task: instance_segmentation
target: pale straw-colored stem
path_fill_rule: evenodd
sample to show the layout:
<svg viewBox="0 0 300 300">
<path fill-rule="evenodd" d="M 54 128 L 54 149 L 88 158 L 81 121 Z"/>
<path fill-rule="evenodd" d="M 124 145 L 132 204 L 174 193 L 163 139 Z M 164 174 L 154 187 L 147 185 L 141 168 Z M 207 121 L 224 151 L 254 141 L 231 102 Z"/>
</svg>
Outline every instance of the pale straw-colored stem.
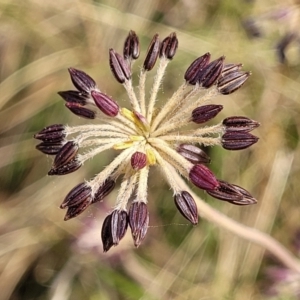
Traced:
<svg viewBox="0 0 300 300">
<path fill-rule="evenodd" d="M 181 165 L 178 161 L 169 155 L 159 149 L 160 150 L 157 150 L 160 154 L 163 159 L 169 164 L 173 167 L 183 176 L 187 178 L 188 177 L 188 173 L 185 167 Z"/>
<path fill-rule="evenodd" d="M 96 139 L 92 138 L 94 139 L 90 139 L 82 141 L 79 145 L 80 149 L 87 147 L 104 145 L 106 144 L 110 144 L 115 145 L 113 144 L 124 142 L 128 140 L 127 138 L 110 138 L 104 139 L 102 138 Z"/>
<path fill-rule="evenodd" d="M 221 123 L 219 124 L 211 126 L 201 127 L 197 128 L 199 129 L 182 130 L 181 129 L 180 134 L 184 136 L 189 136 L 193 137 L 197 136 L 198 137 L 216 135 L 220 135 L 224 134 L 226 130 L 225 129 L 224 125 Z M 163 138 L 165 136 L 162 136 L 159 138 Z"/>
<path fill-rule="evenodd" d="M 109 149 L 112 148 L 115 143 L 118 142 L 123 141 L 119 139 L 119 141 L 115 141 L 111 143 L 106 144 L 100 147 L 97 147 L 91 150 L 84 154 L 79 154 L 78 156 L 78 160 L 83 163 L 85 161 L 104 151 Z"/>
<path fill-rule="evenodd" d="M 165 134 L 171 131 L 176 129 L 177 130 L 181 127 L 187 125 L 188 125 L 188 119 L 184 119 L 176 122 L 169 123 L 166 125 L 162 127 L 161 127 L 151 134 L 151 136 L 156 137 L 160 136 L 161 135 Z"/>
<path fill-rule="evenodd" d="M 132 174 L 132 170 L 128 170 L 130 171 L 125 175 L 118 192 L 115 209 L 124 210 L 126 210 L 127 204 L 130 198 L 133 193 L 135 186 L 138 180 L 138 177 L 136 172 Z"/>
<path fill-rule="evenodd" d="M 166 141 L 170 141 L 184 143 L 197 143 L 201 145 L 208 146 L 220 145 L 221 143 L 221 141 L 219 137 L 201 137 L 193 136 L 195 137 L 189 136 L 174 135 L 171 135 L 167 136 L 163 136 L 159 138 Z"/>
<path fill-rule="evenodd" d="M 145 167 L 139 171 L 139 180 L 137 190 L 137 201 L 141 201 L 142 202 L 147 203 L 148 183 L 149 170 L 149 166 L 147 166 Z"/>
<path fill-rule="evenodd" d="M 138 101 L 132 85 L 132 79 L 125 81 L 125 83 L 123 84 L 126 90 L 130 100 L 131 105 L 133 109 L 134 110 L 140 113 L 141 112 L 141 108 L 139 103 Z"/>
<path fill-rule="evenodd" d="M 223 125 L 222 124 L 218 124 L 213 126 L 199 127 L 199 128 L 184 132 L 185 131 L 180 131 L 181 135 L 192 136 L 201 136 L 207 134 L 220 134 L 224 133 L 225 130 Z M 172 123 L 169 123 L 163 127 L 159 128 L 159 129 L 151 134 L 151 136 L 155 137 L 164 135 L 174 130 L 178 130 L 181 126 L 187 125 L 191 120 L 191 115 L 187 115 L 182 121 L 176 121 Z"/>
<path fill-rule="evenodd" d="M 123 126 L 125 125 L 129 127 L 131 130 L 132 128 L 135 134 L 143 135 L 142 131 L 133 123 L 123 116 L 124 115 L 118 114 L 116 117 L 124 124 Z"/>
<path fill-rule="evenodd" d="M 183 83 L 179 88 L 173 95 L 169 101 L 167 101 L 163 108 L 160 111 L 156 117 L 154 118 L 153 123 L 151 126 L 151 131 L 153 132 L 164 118 L 169 113 L 178 105 L 178 101 L 182 98 L 185 91 L 188 86 L 188 84 L 187 83 Z"/>
<path fill-rule="evenodd" d="M 214 125 L 212 126 L 200 127 L 197 129 L 190 131 L 190 135 L 193 136 L 202 136 L 206 134 L 222 134 L 225 132 L 225 128 L 223 124 L 219 123 L 221 124 Z M 186 135 L 184 131 L 182 132 L 181 130 L 181 134 Z M 187 135 L 189 135 L 188 133 Z"/>
<path fill-rule="evenodd" d="M 174 194 L 175 194 L 179 193 L 180 189 L 177 183 L 174 179 L 174 178 L 173 174 L 177 172 L 169 163 L 168 164 L 159 153 L 158 151 L 153 148 L 157 161 L 160 166 L 166 180 L 174 192 Z"/>
<path fill-rule="evenodd" d="M 131 134 L 135 132 L 136 131 L 130 130 L 121 123 L 119 122 L 112 122 L 111 119 L 108 123 L 110 124 L 91 124 L 75 126 L 74 127 L 66 126 L 65 131 L 67 136 L 78 132 L 82 132 L 89 131 L 87 132 L 94 131 L 104 131 L 108 130 L 122 133 L 126 134 L 131 133 Z"/>
<path fill-rule="evenodd" d="M 127 134 L 111 131 L 105 131 L 99 130 L 97 131 L 93 131 L 85 132 L 77 136 L 74 140 L 80 144 L 81 143 L 85 140 L 90 138 L 93 137 L 102 137 L 121 138 L 127 138 L 128 136 Z"/>
<path fill-rule="evenodd" d="M 114 120 L 108 120 L 105 122 L 113 126 L 117 127 L 117 128 L 122 130 L 122 132 L 129 133 L 135 133 L 136 131 L 134 126 L 130 128 L 129 126 L 128 128 L 128 122 L 124 123 L 124 119 L 122 118 L 118 119 L 118 118 Z M 128 121 L 127 119 L 126 121 Z M 127 126 L 124 126 L 125 125 Z"/>
<path fill-rule="evenodd" d="M 136 151 L 136 147 L 131 147 L 122 151 L 109 165 L 105 167 L 103 171 L 97 175 L 94 179 L 90 181 L 90 185 L 92 186 L 93 193 L 95 192 L 114 171 L 118 166 L 122 164 L 126 164 L 126 159 L 130 156 Z"/>
<path fill-rule="evenodd" d="M 149 143 L 154 147 L 152 148 L 157 148 L 162 152 L 166 154 L 166 156 L 170 157 L 170 161 L 168 158 L 168 160 L 172 165 L 172 161 L 175 161 L 177 165 L 176 166 L 176 167 L 180 166 L 180 171 L 186 178 L 188 175 L 188 170 L 192 169 L 193 164 L 192 163 L 188 161 L 175 150 L 171 148 L 168 144 L 160 139 L 153 138 L 149 138 Z"/>
<path fill-rule="evenodd" d="M 216 210 L 206 203 L 201 199 L 190 189 L 179 175 L 175 173 L 174 176 L 176 176 L 176 180 L 181 181 L 187 191 L 192 195 L 195 200 L 197 204 L 199 213 L 201 217 L 211 222 L 219 227 L 223 228 L 230 231 L 240 237 L 250 242 L 252 242 L 264 248 L 272 254 L 278 259 L 287 267 L 299 273 L 300 273 L 300 260 L 298 259 L 291 253 L 280 243 L 276 240 L 267 234 L 260 231 L 254 228 L 249 227 L 238 222 L 226 216 L 220 212 Z"/>
<path fill-rule="evenodd" d="M 147 72 L 142 68 L 140 72 L 139 83 L 139 100 L 141 108 L 141 113 L 144 117 L 146 113 L 145 93 L 145 87 L 146 77 Z"/>
<path fill-rule="evenodd" d="M 203 88 L 200 87 L 199 84 L 196 84 L 190 91 L 186 93 L 178 103 L 176 107 L 168 116 L 169 117 L 165 119 L 167 120 L 173 118 L 183 107 L 189 105 L 192 100 L 194 103 L 194 99 L 202 90 L 203 92 Z M 162 123 L 164 123 L 163 121 Z"/>
<path fill-rule="evenodd" d="M 147 120 L 149 124 L 151 124 L 155 103 L 157 98 L 157 94 L 162 81 L 163 76 L 165 72 L 165 70 L 169 62 L 168 58 L 162 57 L 160 60 L 159 66 L 158 66 L 156 75 L 154 79 L 153 85 L 150 94 L 150 98 L 147 111 Z"/>
<path fill-rule="evenodd" d="M 219 94 L 219 93 L 215 88 L 209 90 L 202 96 L 197 100 L 196 101 L 192 101 L 192 103 L 187 103 L 187 104 L 182 110 L 178 110 L 178 112 L 171 118 L 167 118 L 163 124 L 164 126 L 168 126 L 170 124 L 178 122 L 184 119 L 192 117 L 191 116 L 192 110 L 199 106 L 201 106 L 207 103 L 213 98 Z M 164 128 L 163 126 L 162 129 Z"/>
</svg>

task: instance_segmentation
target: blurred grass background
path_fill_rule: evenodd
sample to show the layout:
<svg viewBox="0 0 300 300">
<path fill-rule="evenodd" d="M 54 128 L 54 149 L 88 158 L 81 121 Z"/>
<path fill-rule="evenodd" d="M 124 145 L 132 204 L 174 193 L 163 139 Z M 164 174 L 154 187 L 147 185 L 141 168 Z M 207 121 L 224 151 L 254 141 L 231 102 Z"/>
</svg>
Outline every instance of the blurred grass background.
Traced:
<svg viewBox="0 0 300 300">
<path fill-rule="evenodd" d="M 176 30 L 179 40 L 179 49 L 166 74 L 162 95 L 168 97 L 181 82 L 186 68 L 197 57 L 208 51 L 216 58 L 224 53 L 227 62 L 244 63 L 244 70 L 251 70 L 253 74 L 243 88 L 233 95 L 218 97 L 214 103 L 223 103 L 224 109 L 218 120 L 233 115 L 244 115 L 259 121 L 262 126 L 254 133 L 260 137 L 259 143 L 242 152 L 231 152 L 220 149 L 209 149 L 212 160 L 211 167 L 219 178 L 246 187 L 259 201 L 254 207 L 234 207 L 201 194 L 212 206 L 242 223 L 269 233 L 296 254 L 300 255 L 299 248 L 293 247 L 294 234 L 299 230 L 299 188 L 300 166 L 299 136 L 300 90 L 299 40 L 289 45 L 284 64 L 279 61 L 276 46 L 285 36 L 299 28 L 299 7 L 297 1 L 241 1 L 153 0 L 149 1 L 27 0 L 0 0 L 0 228 L 0 300 L 50 299 L 54 300 L 79 299 L 268 299 L 266 293 L 271 286 L 265 272 L 270 266 L 281 265 L 260 248 L 204 221 L 196 227 L 181 225 L 186 223 L 176 210 L 168 187 L 162 184 L 153 171 L 150 183 L 150 227 L 145 241 L 139 249 L 134 248 L 129 232 L 119 245 L 103 255 L 100 235 L 103 219 L 114 204 L 116 191 L 105 202 L 91 208 L 80 216 L 67 222 L 63 221 L 64 212 L 58 208 L 67 192 L 84 178 L 90 178 L 111 160 L 112 154 L 105 154 L 88 163 L 78 171 L 64 177 L 50 177 L 46 175 L 53 159 L 35 150 L 36 141 L 31 136 L 45 126 L 56 123 L 75 125 L 85 121 L 69 113 L 56 92 L 73 88 L 66 69 L 71 66 L 85 71 L 95 79 L 102 90 L 120 101 L 127 98 L 123 88 L 115 82 L 108 65 L 108 48 L 122 50 L 123 42 L 130 28 L 140 35 L 142 56 L 151 38 L 157 32 L 163 37 Z M 290 291 L 276 294 L 273 299 L 299 299 Z M 260 38 L 253 38 L 253 28 L 258 31 Z M 250 26 L 254 19 L 256 27 Z"/>
</svg>

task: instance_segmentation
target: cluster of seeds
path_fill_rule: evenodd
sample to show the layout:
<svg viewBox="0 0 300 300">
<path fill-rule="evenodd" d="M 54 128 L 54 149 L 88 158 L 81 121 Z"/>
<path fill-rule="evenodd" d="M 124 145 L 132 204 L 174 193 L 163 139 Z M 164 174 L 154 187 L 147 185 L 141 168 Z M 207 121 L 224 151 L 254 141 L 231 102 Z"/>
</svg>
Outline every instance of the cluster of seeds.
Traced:
<svg viewBox="0 0 300 300">
<path fill-rule="evenodd" d="M 75 217 L 81 213 L 90 205 L 100 201 L 112 191 L 118 178 L 122 178 L 114 210 L 105 218 L 102 229 L 103 251 L 108 251 L 111 247 L 117 245 L 124 236 L 129 224 L 135 246 L 139 246 L 145 237 L 149 222 L 149 215 L 147 205 L 147 185 L 150 166 L 158 167 L 173 191 L 175 204 L 182 215 L 194 225 L 198 223 L 198 213 L 195 201 L 173 174 L 179 174 L 213 197 L 237 205 L 247 205 L 257 203 L 249 192 L 239 186 L 217 179 L 207 166 L 210 161 L 208 155 L 199 147 L 219 145 L 228 150 L 238 150 L 246 148 L 257 142 L 258 138 L 249 132 L 259 126 L 258 122 L 242 116 L 232 116 L 213 126 L 200 126 L 192 130 L 186 125 L 195 124 L 203 124 L 214 118 L 223 109 L 222 105 L 209 104 L 211 99 L 218 95 L 226 95 L 234 92 L 242 86 L 251 74 L 241 70 L 242 64 L 224 64 L 225 56 L 212 61 L 210 52 L 198 57 L 186 70 L 183 83 L 161 108 L 155 108 L 158 93 L 168 64 L 173 58 L 179 44 L 175 33 L 171 34 L 161 42 L 157 33 L 152 39 L 139 75 L 139 84 L 136 91 L 132 84 L 132 65 L 140 55 L 139 40 L 135 32 L 131 31 L 124 42 L 123 56 L 112 49 L 109 50 L 109 62 L 111 70 L 116 80 L 123 85 L 127 92 L 132 110 L 121 108 L 117 102 L 98 88 L 95 81 L 84 72 L 73 68 L 69 68 L 70 77 L 76 89 L 57 93 L 66 101 L 65 106 L 76 115 L 91 120 L 95 119 L 96 123 L 72 127 L 60 124 L 50 125 L 33 136 L 42 141 L 36 148 L 44 153 L 56 156 L 48 175 L 65 175 L 75 171 L 83 165 L 85 161 L 106 150 L 113 149 L 121 151 L 114 160 L 92 179 L 78 184 L 68 193 L 60 207 L 67 210 L 65 220 Z M 148 72 L 152 70 L 159 59 L 151 91 L 147 97 L 145 84 Z"/>
</svg>

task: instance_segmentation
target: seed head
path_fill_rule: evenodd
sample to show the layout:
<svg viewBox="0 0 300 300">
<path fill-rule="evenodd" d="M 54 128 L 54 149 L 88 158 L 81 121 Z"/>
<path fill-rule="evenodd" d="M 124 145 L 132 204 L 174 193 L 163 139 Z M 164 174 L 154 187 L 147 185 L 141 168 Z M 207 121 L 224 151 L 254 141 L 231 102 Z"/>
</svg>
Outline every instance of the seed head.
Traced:
<svg viewBox="0 0 300 300">
<path fill-rule="evenodd" d="M 198 147 L 194 145 L 188 144 L 180 144 L 178 148 L 177 147 L 177 152 L 183 156 L 186 159 L 194 164 L 199 164 L 210 163 L 210 158 L 203 150 Z"/>
<path fill-rule="evenodd" d="M 175 32 L 172 33 L 162 41 L 160 51 L 160 57 L 165 57 L 170 60 L 174 58 L 178 45 L 178 40 Z"/>
<path fill-rule="evenodd" d="M 192 121 L 195 123 L 199 124 L 207 122 L 215 117 L 223 108 L 223 106 L 221 105 L 214 105 L 210 104 L 212 105 L 206 105 L 195 108 L 192 112 Z"/>
<path fill-rule="evenodd" d="M 225 127 L 226 132 L 231 131 L 242 131 L 247 132 L 251 131 L 256 128 L 260 125 L 259 122 L 252 120 L 246 117 L 240 116 L 232 116 L 234 117 L 229 117 L 223 120 L 223 124 Z"/>
<path fill-rule="evenodd" d="M 139 40 L 139 39 L 135 32 L 131 30 L 130 31 L 124 43 L 123 53 L 124 59 L 134 60 L 138 58 L 140 53 Z"/>
<path fill-rule="evenodd" d="M 115 50 L 111 49 L 109 51 L 109 61 L 111 70 L 116 79 L 119 83 L 123 83 L 131 78 L 131 73 L 128 65 L 122 56 L 114 51 Z"/>
<path fill-rule="evenodd" d="M 189 84 L 194 85 L 196 84 L 198 79 L 199 75 L 203 70 L 209 63 L 210 59 L 211 56 L 209 52 L 205 54 L 196 59 L 189 67 L 186 71 L 184 78 Z"/>
<path fill-rule="evenodd" d="M 231 150 L 241 150 L 249 147 L 256 143 L 258 141 L 258 137 L 255 136 L 246 131 L 227 131 L 222 137 L 222 145 L 224 149 Z"/>
<path fill-rule="evenodd" d="M 71 112 L 80 117 L 82 117 L 88 119 L 95 119 L 96 115 L 95 111 L 92 110 L 84 107 L 84 106 L 79 103 L 73 102 L 67 102 L 65 105 Z"/>
<path fill-rule="evenodd" d="M 149 46 L 148 50 L 144 63 L 144 69 L 147 71 L 151 71 L 154 66 L 158 57 L 160 49 L 160 45 L 159 36 L 158 34 L 155 34 Z"/>
<path fill-rule="evenodd" d="M 96 84 L 94 80 L 88 75 L 84 72 L 80 70 L 78 70 L 74 68 L 68 68 L 69 71 L 71 79 L 74 85 L 78 90 L 80 92 L 84 93 L 89 94 L 92 89 L 93 91 L 96 87 Z"/>
<path fill-rule="evenodd" d="M 148 195 L 148 177 L 151 168 L 158 168 L 173 192 L 175 204 L 182 215 L 195 226 L 198 222 L 198 213 L 195 201 L 189 192 L 180 184 L 179 175 L 213 197 L 237 205 L 255 204 L 256 200 L 243 188 L 217 179 L 207 165 L 211 159 L 201 148 L 211 146 L 221 146 L 226 149 L 237 150 L 247 148 L 257 142 L 258 138 L 249 132 L 258 127 L 259 123 L 246 117 L 232 116 L 227 118 L 215 125 L 201 125 L 216 118 L 224 106 L 210 103 L 213 97 L 233 93 L 245 83 L 251 73 L 241 71 L 242 64 L 225 63 L 225 55 L 210 62 L 211 54 L 207 53 L 194 60 L 184 73 L 182 85 L 160 106 L 156 105 L 158 97 L 165 96 L 159 93 L 167 66 L 174 58 L 179 43 L 176 34 L 172 33 L 160 42 L 158 33 L 152 38 L 140 70 L 137 94 L 132 82 L 132 64 L 140 55 L 139 39 L 134 31 L 130 31 L 125 41 L 122 56 L 113 49 L 109 49 L 109 66 L 115 79 L 122 84 L 128 94 L 130 109 L 121 106 L 122 102 L 100 91 L 94 79 L 83 71 L 73 68 L 69 68 L 71 79 L 76 89 L 59 92 L 69 110 L 76 115 L 90 120 L 88 124 L 77 126 L 70 126 L 59 124 L 50 125 L 33 136 L 42 142 L 35 147 L 45 154 L 55 155 L 53 164 L 48 175 L 64 175 L 74 172 L 87 161 L 106 150 L 117 152 L 117 156 L 101 171 L 87 181 L 78 184 L 67 194 L 60 207 L 66 210 L 65 220 L 76 217 L 92 204 L 102 201 L 114 190 L 117 180 L 121 182 L 117 195 L 116 204 L 113 210 L 104 220 L 101 235 L 104 253 L 119 243 L 125 234 L 129 223 L 135 247 L 139 246 L 145 238 L 149 226 Z M 146 81 L 148 74 L 154 67 L 157 61 L 156 74 L 150 94 L 149 100 Z M 183 129 L 188 125 L 193 125 L 190 130 Z"/>
<path fill-rule="evenodd" d="M 40 151 L 45 154 L 52 155 L 56 155 L 60 150 L 64 144 L 63 142 L 42 142 L 36 146 L 36 149 Z"/>
<path fill-rule="evenodd" d="M 129 211 L 129 223 L 134 241 L 134 245 L 137 247 L 139 246 L 145 237 L 148 229 L 149 219 L 149 214 L 147 206 L 144 202 L 136 201 L 131 204 Z"/>
<path fill-rule="evenodd" d="M 194 199 L 193 198 L 187 191 L 182 191 L 182 192 L 175 195 L 174 198 L 175 204 L 178 209 L 182 215 L 194 225 L 198 225 L 198 215 L 197 206 Z"/>
</svg>

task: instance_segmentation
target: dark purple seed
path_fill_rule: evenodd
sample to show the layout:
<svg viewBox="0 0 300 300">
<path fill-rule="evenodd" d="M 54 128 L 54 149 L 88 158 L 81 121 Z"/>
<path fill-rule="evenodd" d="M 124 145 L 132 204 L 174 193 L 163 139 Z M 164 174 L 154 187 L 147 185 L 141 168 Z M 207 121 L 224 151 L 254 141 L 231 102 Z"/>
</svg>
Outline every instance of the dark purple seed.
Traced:
<svg viewBox="0 0 300 300">
<path fill-rule="evenodd" d="M 213 190 L 206 190 L 207 193 L 211 196 L 220 200 L 226 201 L 228 202 L 239 201 L 243 199 L 243 195 L 238 191 L 235 189 L 233 185 L 227 182 L 220 180 L 219 181 L 219 187 Z"/>
<path fill-rule="evenodd" d="M 241 187 L 237 185 L 233 184 L 232 185 L 239 193 L 243 195 L 243 199 L 238 201 L 234 201 L 234 203 L 232 204 L 239 205 L 249 205 L 256 204 L 257 202 L 257 201 L 248 191 Z"/>
<path fill-rule="evenodd" d="M 44 154 L 51 155 L 56 155 L 60 150 L 64 144 L 63 142 L 51 143 L 53 142 L 42 142 L 36 146 L 36 149 L 44 153 Z"/>
<path fill-rule="evenodd" d="M 74 172 L 79 169 L 82 165 L 82 163 L 77 160 L 76 157 L 73 160 L 69 161 L 69 163 L 60 167 L 55 169 L 53 167 L 48 173 L 48 175 L 66 175 L 70 173 Z"/>
<path fill-rule="evenodd" d="M 52 142 L 54 143 L 63 141 L 66 135 L 65 130 L 65 126 L 62 124 L 55 124 L 46 127 L 34 135 L 34 138 L 37 139 L 47 142 Z"/>
<path fill-rule="evenodd" d="M 84 201 L 83 201 L 77 205 L 76 206 L 72 206 L 68 207 L 64 220 L 66 221 L 77 216 L 83 212 L 83 211 L 87 209 L 87 208 L 91 203 L 91 198 L 92 197 L 88 198 Z"/>
<path fill-rule="evenodd" d="M 75 157 L 78 152 L 79 148 L 78 144 L 73 141 L 68 141 L 60 150 L 57 154 L 54 160 L 53 164 L 53 168 L 56 169 L 60 167 L 65 165 Z"/>
<path fill-rule="evenodd" d="M 199 57 L 190 65 L 185 73 L 184 78 L 188 84 L 195 85 L 197 82 L 197 74 L 207 66 L 210 60 L 210 53 L 207 53 L 200 57 Z"/>
<path fill-rule="evenodd" d="M 197 164 L 192 167 L 189 173 L 189 177 L 192 183 L 198 187 L 199 188 L 206 190 L 212 190 L 218 187 L 219 183 L 214 174 L 205 166 L 201 164 Z"/>
<path fill-rule="evenodd" d="M 225 57 L 223 56 L 218 59 L 210 63 L 197 74 L 197 82 L 205 88 L 209 88 L 210 87 L 215 83 L 216 83 L 222 72 L 223 66 L 223 64 Z"/>
<path fill-rule="evenodd" d="M 139 39 L 135 32 L 131 30 L 130 31 L 125 41 L 123 49 L 123 53 L 124 59 L 134 59 L 134 60 L 138 58 L 140 53 L 139 40 Z"/>
<path fill-rule="evenodd" d="M 74 187 L 67 195 L 64 200 L 60 206 L 60 208 L 65 209 L 63 208 L 69 207 L 76 206 L 83 202 L 87 201 L 88 199 L 90 203 L 91 201 L 91 191 L 91 187 L 89 186 L 84 182 L 83 182 Z"/>
<path fill-rule="evenodd" d="M 66 102 L 77 103 L 83 106 L 87 104 L 88 95 L 84 93 L 77 91 L 70 90 L 68 91 L 62 91 L 58 92 L 58 93 Z"/>
<path fill-rule="evenodd" d="M 249 77 L 252 74 L 249 72 L 237 72 L 229 75 L 231 76 L 229 77 L 225 76 L 225 77 L 220 79 L 217 85 L 218 89 L 219 92 L 224 95 L 227 95 L 232 93 L 239 89 L 245 82 Z"/>
<path fill-rule="evenodd" d="M 128 219 L 127 212 L 123 210 L 114 210 L 112 214 L 111 223 L 111 229 L 113 245 L 115 246 L 119 244 L 119 242 L 124 236 L 127 230 L 128 224 Z"/>
<path fill-rule="evenodd" d="M 241 70 L 239 69 L 241 69 L 243 65 L 240 63 L 238 64 L 231 63 L 227 64 L 224 64 L 221 76 L 219 79 L 219 80 L 224 77 L 229 76 L 227 75 L 231 74 L 236 72 Z"/>
<path fill-rule="evenodd" d="M 259 126 L 260 124 L 259 122 L 252 120 L 246 117 L 240 116 L 231 116 L 233 117 L 229 117 L 223 120 L 223 124 L 225 127 L 226 132 L 233 131 L 243 131 L 247 132 L 251 131 Z"/>
<path fill-rule="evenodd" d="M 112 218 L 112 214 L 109 214 L 104 220 L 102 227 L 101 233 L 101 237 L 103 245 L 103 251 L 106 252 L 114 245 L 113 241 L 112 232 L 111 222 Z"/>
<path fill-rule="evenodd" d="M 225 88 L 232 86 L 232 84 L 239 80 L 240 77 L 244 78 L 245 76 L 245 72 L 235 71 L 237 72 L 234 72 L 228 73 L 220 78 L 219 79 L 217 85 L 220 92 L 220 86 L 222 90 Z"/>
<path fill-rule="evenodd" d="M 111 98 L 103 93 L 96 91 L 92 91 L 91 95 L 92 95 L 93 98 L 95 103 L 100 110 L 106 115 L 111 117 L 115 117 L 118 114 L 119 110 L 119 105 Z"/>
<path fill-rule="evenodd" d="M 154 66 L 158 57 L 160 49 L 160 45 L 159 36 L 158 34 L 155 34 L 151 41 L 147 51 L 147 54 L 143 65 L 144 69 L 144 70 L 148 71 L 152 70 L 152 69 Z"/>
<path fill-rule="evenodd" d="M 87 108 L 83 107 L 81 104 L 72 102 L 67 102 L 65 105 L 71 112 L 80 117 L 82 117 L 88 119 L 95 119 L 96 115 L 96 112 Z"/>
<path fill-rule="evenodd" d="M 117 53 L 112 49 L 110 49 L 109 52 L 109 62 L 111 70 L 114 76 L 118 82 L 123 84 L 123 83 L 131 78 L 131 74 L 130 69 L 127 63 L 122 56 Z"/>
<path fill-rule="evenodd" d="M 190 144 L 180 144 L 178 148 L 177 147 L 177 152 L 187 159 L 189 161 L 195 164 L 210 163 L 210 157 L 202 150 L 198 147 Z"/>
<path fill-rule="evenodd" d="M 201 124 L 207 122 L 215 117 L 223 108 L 223 106 L 221 105 L 206 105 L 195 108 L 192 112 L 192 120 L 194 123 Z"/>
<path fill-rule="evenodd" d="M 251 146 L 257 142 L 259 138 L 253 135 L 248 132 L 240 131 L 230 131 L 225 133 L 222 137 L 222 146 L 224 149 L 231 150 L 241 150 L 247 148 Z"/>
<path fill-rule="evenodd" d="M 96 84 L 94 80 L 88 75 L 84 72 L 80 70 L 78 70 L 74 68 L 69 68 L 68 70 L 70 74 L 71 79 L 75 87 L 81 92 L 88 93 L 92 90 L 96 88 Z"/>
<path fill-rule="evenodd" d="M 240 77 L 245 75 L 245 72 L 239 71 L 231 71 L 233 72 L 228 72 L 220 77 L 218 81 L 218 87 L 221 86 L 225 86 L 236 80 Z"/>
<path fill-rule="evenodd" d="M 131 204 L 128 214 L 129 220 L 129 224 L 131 228 L 132 236 L 133 237 L 135 246 L 138 247 L 144 239 L 147 232 L 149 221 L 149 214 L 147 206 L 144 202 L 138 202 L 136 201 Z"/>
<path fill-rule="evenodd" d="M 213 197 L 223 201 L 226 201 L 232 204 L 237 205 L 247 205 L 256 204 L 257 200 L 254 198 L 252 196 L 249 192 L 242 188 L 236 185 L 223 181 L 219 180 L 220 186 L 216 189 L 211 191 L 207 189 L 207 193 Z"/>
<path fill-rule="evenodd" d="M 145 153 L 139 152 L 135 152 L 131 157 L 131 165 L 134 170 L 139 170 L 143 168 L 147 165 L 147 157 Z"/>
<path fill-rule="evenodd" d="M 115 186 L 115 181 L 109 178 L 98 188 L 98 189 L 96 193 L 94 195 L 93 199 L 93 203 L 103 200 L 114 188 Z"/>
<path fill-rule="evenodd" d="M 162 41 L 160 48 L 160 57 L 165 57 L 170 60 L 172 60 L 176 53 L 176 51 L 178 47 L 178 40 L 175 32 L 172 33 Z"/>
<path fill-rule="evenodd" d="M 182 215 L 194 225 L 198 225 L 198 215 L 197 206 L 194 199 L 193 198 L 187 191 L 183 191 L 179 194 L 176 194 L 174 197 L 175 205 Z"/>
</svg>

